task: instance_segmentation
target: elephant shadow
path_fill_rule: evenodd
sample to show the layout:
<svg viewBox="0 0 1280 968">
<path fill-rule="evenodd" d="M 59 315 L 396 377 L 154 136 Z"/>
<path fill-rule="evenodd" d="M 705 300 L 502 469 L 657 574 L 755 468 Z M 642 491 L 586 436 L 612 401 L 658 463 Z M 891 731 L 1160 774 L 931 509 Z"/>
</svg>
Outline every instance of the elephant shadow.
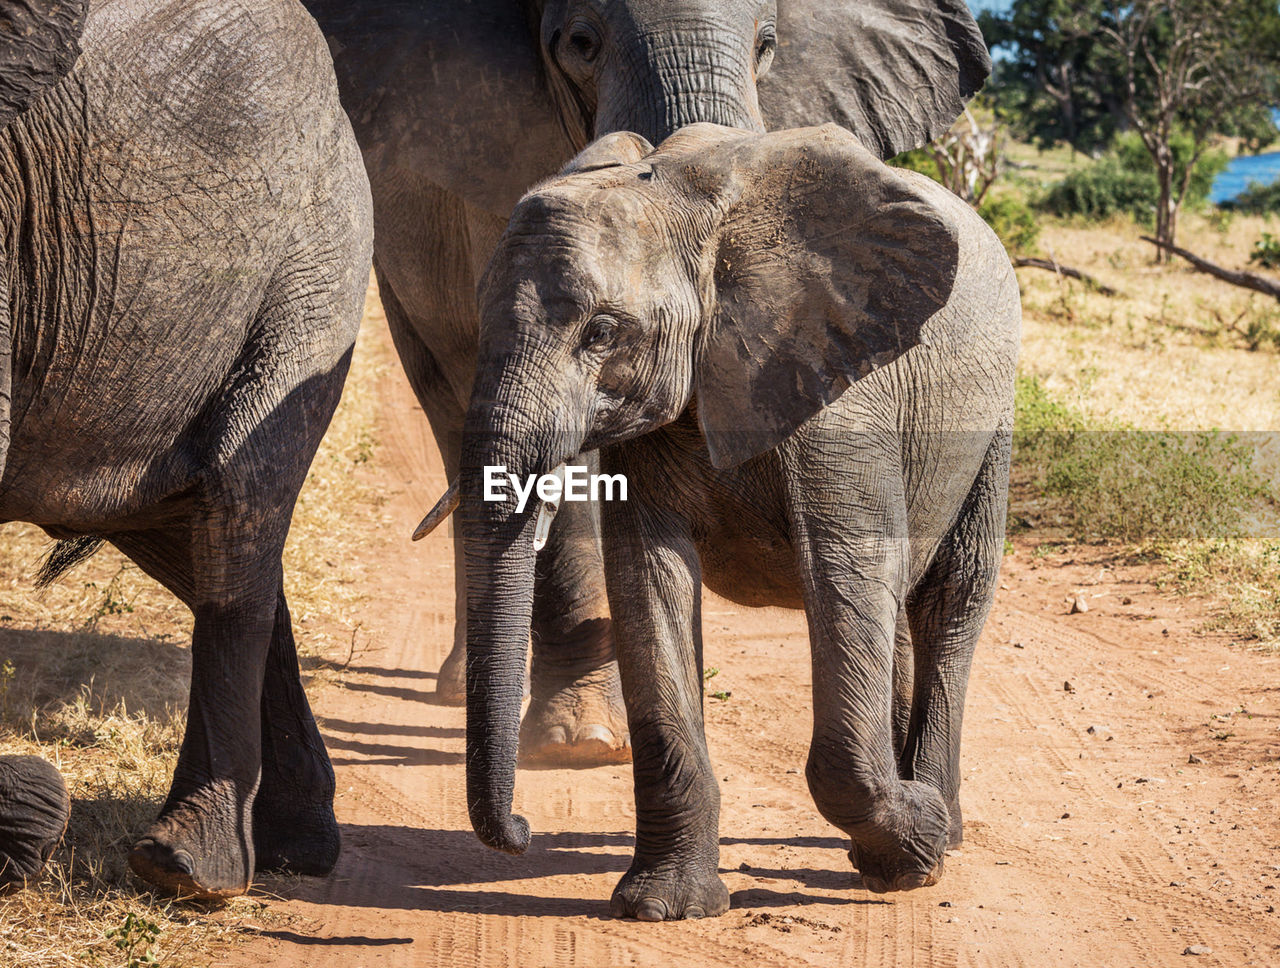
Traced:
<svg viewBox="0 0 1280 968">
<path fill-rule="evenodd" d="M 29 728 L 34 716 L 42 725 L 40 739 L 92 742 L 93 736 L 77 737 L 77 729 L 92 731 L 92 719 L 114 714 L 169 726 L 187 706 L 191 666 L 190 649 L 176 642 L 97 633 L 89 630 L 73 631 L 0 627 L 0 715 L 9 728 Z"/>
<path fill-rule="evenodd" d="M 592 920 L 610 920 L 608 890 L 596 895 L 592 886 L 580 891 L 586 896 L 551 896 L 548 878 L 607 874 L 615 881 L 627 870 L 634 846 L 634 834 L 623 831 L 598 833 L 564 832 L 535 834 L 527 853 L 515 857 L 496 852 L 482 845 L 470 830 L 418 829 L 404 826 L 343 824 L 343 853 L 330 878 L 269 878 L 262 884 L 271 894 L 334 906 L 538 917 L 585 917 Z M 732 894 L 735 907 L 768 908 L 802 904 L 886 903 L 878 899 L 810 893 L 808 889 L 839 889 L 856 893 L 861 883 L 854 872 L 779 871 L 751 868 L 747 873 L 760 878 L 786 878 L 800 883 L 775 890 L 764 882 Z M 721 842 L 772 845 L 789 839 L 725 838 Z M 823 846 L 846 846 L 839 838 L 821 838 Z M 795 846 L 809 844 L 819 838 L 794 838 Z M 490 886 L 510 882 L 508 889 L 494 891 Z"/>
</svg>

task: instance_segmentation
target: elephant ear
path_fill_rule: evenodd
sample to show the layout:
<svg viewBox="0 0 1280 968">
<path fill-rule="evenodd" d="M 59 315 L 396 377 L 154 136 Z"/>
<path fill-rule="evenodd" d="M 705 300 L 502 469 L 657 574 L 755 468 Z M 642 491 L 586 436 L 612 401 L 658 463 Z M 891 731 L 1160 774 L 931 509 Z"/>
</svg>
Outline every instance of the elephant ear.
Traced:
<svg viewBox="0 0 1280 968">
<path fill-rule="evenodd" d="M 992 66 L 979 29 L 964 0 L 861 0 L 836 4 L 828 0 L 780 0 L 777 25 L 778 45 L 772 69 L 759 81 L 759 97 L 766 124 L 774 130 L 835 121 L 850 130 L 870 149 L 884 159 L 929 142 L 949 128 L 969 98 L 981 88 Z"/>
<path fill-rule="evenodd" d="M 729 139 L 709 154 L 697 154 L 688 169 L 717 172 L 728 180 L 711 198 L 724 215 L 715 236 L 709 319 L 697 357 L 695 386 L 698 416 L 715 467 L 731 467 L 776 446 L 858 380 L 919 344 L 922 325 L 947 303 L 958 267 L 958 225 L 933 193 L 944 191 L 925 178 L 885 166 L 844 129 L 828 126 Z"/>
<path fill-rule="evenodd" d="M 71 70 L 80 53 L 79 42 L 90 0 L 0 0 L 0 129 L 29 106 L 31 102 Z"/>
</svg>

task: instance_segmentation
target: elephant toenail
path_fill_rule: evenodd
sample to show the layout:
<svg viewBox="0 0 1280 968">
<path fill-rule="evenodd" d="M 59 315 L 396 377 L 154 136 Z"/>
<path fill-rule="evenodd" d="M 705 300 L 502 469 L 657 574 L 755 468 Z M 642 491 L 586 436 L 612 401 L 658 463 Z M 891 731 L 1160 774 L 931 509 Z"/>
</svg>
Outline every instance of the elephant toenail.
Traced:
<svg viewBox="0 0 1280 968">
<path fill-rule="evenodd" d="M 637 906 L 635 916 L 639 920 L 649 922 L 657 922 L 665 920 L 667 915 L 666 905 L 658 899 L 649 898 L 644 900 Z"/>
<path fill-rule="evenodd" d="M 567 743 L 568 739 L 566 730 L 560 726 L 552 726 L 547 731 L 545 735 L 545 743 L 548 745 L 563 745 Z"/>
<path fill-rule="evenodd" d="M 609 745 L 613 744 L 614 737 L 611 731 L 604 727 L 599 725 L 592 725 L 581 731 L 578 737 L 578 741 L 582 743 L 596 741 Z"/>
<path fill-rule="evenodd" d="M 687 908 L 684 915 L 686 919 L 702 919 L 705 915 L 704 911 L 699 907 L 694 906 L 694 907 Z"/>
</svg>

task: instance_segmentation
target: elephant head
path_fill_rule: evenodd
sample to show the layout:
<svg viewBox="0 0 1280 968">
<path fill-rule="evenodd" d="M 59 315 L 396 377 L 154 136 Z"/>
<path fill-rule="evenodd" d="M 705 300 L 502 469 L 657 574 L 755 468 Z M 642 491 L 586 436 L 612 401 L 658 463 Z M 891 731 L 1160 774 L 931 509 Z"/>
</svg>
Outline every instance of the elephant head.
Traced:
<svg viewBox="0 0 1280 968">
<path fill-rule="evenodd" d="M 554 172 L 590 139 L 627 129 L 657 143 L 688 123 L 709 122 L 756 130 L 835 121 L 845 126 L 883 158 L 924 143 L 946 129 L 989 74 L 990 59 L 965 0 L 626 0 L 482 0 L 388 4 L 379 0 L 303 0 L 331 41 L 344 102 L 368 161 L 414 171 L 480 208 L 505 216 L 528 186 Z"/>
<path fill-rule="evenodd" d="M 45 91 L 71 70 L 80 52 L 78 44 L 90 0 L 0 0 L 0 138 L 11 122 Z M 4 269 L 6 258 L 4 237 L 0 234 L 0 477 L 3 477 L 10 435 L 11 379 L 11 327 L 8 291 Z M 0 157 L 5 153 L 0 143 Z"/>
<path fill-rule="evenodd" d="M 518 853 L 528 841 L 527 824 L 510 813 L 524 665 L 534 583 L 533 513 L 510 502 L 482 501 L 484 468 L 501 464 L 522 479 L 547 472 L 582 451 L 614 445 L 669 423 L 693 406 L 713 465 L 730 468 L 773 448 L 856 381 L 917 345 L 922 325 L 948 302 L 958 263 L 957 217 L 928 179 L 887 167 L 846 131 L 834 125 L 766 134 L 698 124 L 679 131 L 654 152 L 636 134 L 612 134 L 589 148 L 558 178 L 540 186 L 520 202 L 481 282 L 481 356 L 464 432 L 460 488 L 468 582 L 468 794 L 472 821 L 482 841 Z"/>
</svg>

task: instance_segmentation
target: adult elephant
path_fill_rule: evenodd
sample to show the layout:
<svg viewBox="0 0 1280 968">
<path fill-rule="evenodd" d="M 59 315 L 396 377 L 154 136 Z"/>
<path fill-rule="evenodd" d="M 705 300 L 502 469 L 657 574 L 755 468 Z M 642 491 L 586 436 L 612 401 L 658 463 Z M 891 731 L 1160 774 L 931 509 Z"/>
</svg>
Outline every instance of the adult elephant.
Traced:
<svg viewBox="0 0 1280 968">
<path fill-rule="evenodd" d="M 214 897 L 244 892 L 256 866 L 319 874 L 331 869 L 339 853 L 332 769 L 302 688 L 280 560 L 297 494 L 339 398 L 360 320 L 373 241 L 369 189 L 322 35 L 295 0 L 100 0 L 4 0 L 0 0 L 0 522 L 30 521 L 61 541 L 44 570 L 48 578 L 108 540 L 181 599 L 193 612 L 191 689 L 186 732 L 166 803 L 128 855 L 131 868 L 150 883 L 181 894 Z M 0 759 L 0 884 L 34 877 L 61 833 L 68 805 L 60 782 L 38 758 Z"/>
<path fill-rule="evenodd" d="M 989 72 L 988 54 L 964 0 L 872 0 L 835 4 L 827 0 L 503 0 L 304 0 L 330 40 L 344 106 L 351 117 L 371 180 L 375 212 L 375 266 L 389 325 L 407 375 L 431 423 L 452 480 L 458 472 L 460 436 L 477 360 L 476 284 L 515 203 L 531 184 L 554 173 L 590 140 L 609 132 L 629 129 L 657 144 L 685 124 L 708 122 L 756 130 L 836 120 L 883 158 L 923 143 L 946 129 Z M 628 758 L 629 741 L 612 646 L 597 525 L 586 505 L 571 505 L 561 514 L 541 559 L 532 627 L 534 657 L 530 707 L 520 730 L 525 761 L 591 763 Z M 458 541 L 456 642 L 440 673 L 439 695 L 455 703 L 465 696 L 465 568 Z"/>
</svg>

